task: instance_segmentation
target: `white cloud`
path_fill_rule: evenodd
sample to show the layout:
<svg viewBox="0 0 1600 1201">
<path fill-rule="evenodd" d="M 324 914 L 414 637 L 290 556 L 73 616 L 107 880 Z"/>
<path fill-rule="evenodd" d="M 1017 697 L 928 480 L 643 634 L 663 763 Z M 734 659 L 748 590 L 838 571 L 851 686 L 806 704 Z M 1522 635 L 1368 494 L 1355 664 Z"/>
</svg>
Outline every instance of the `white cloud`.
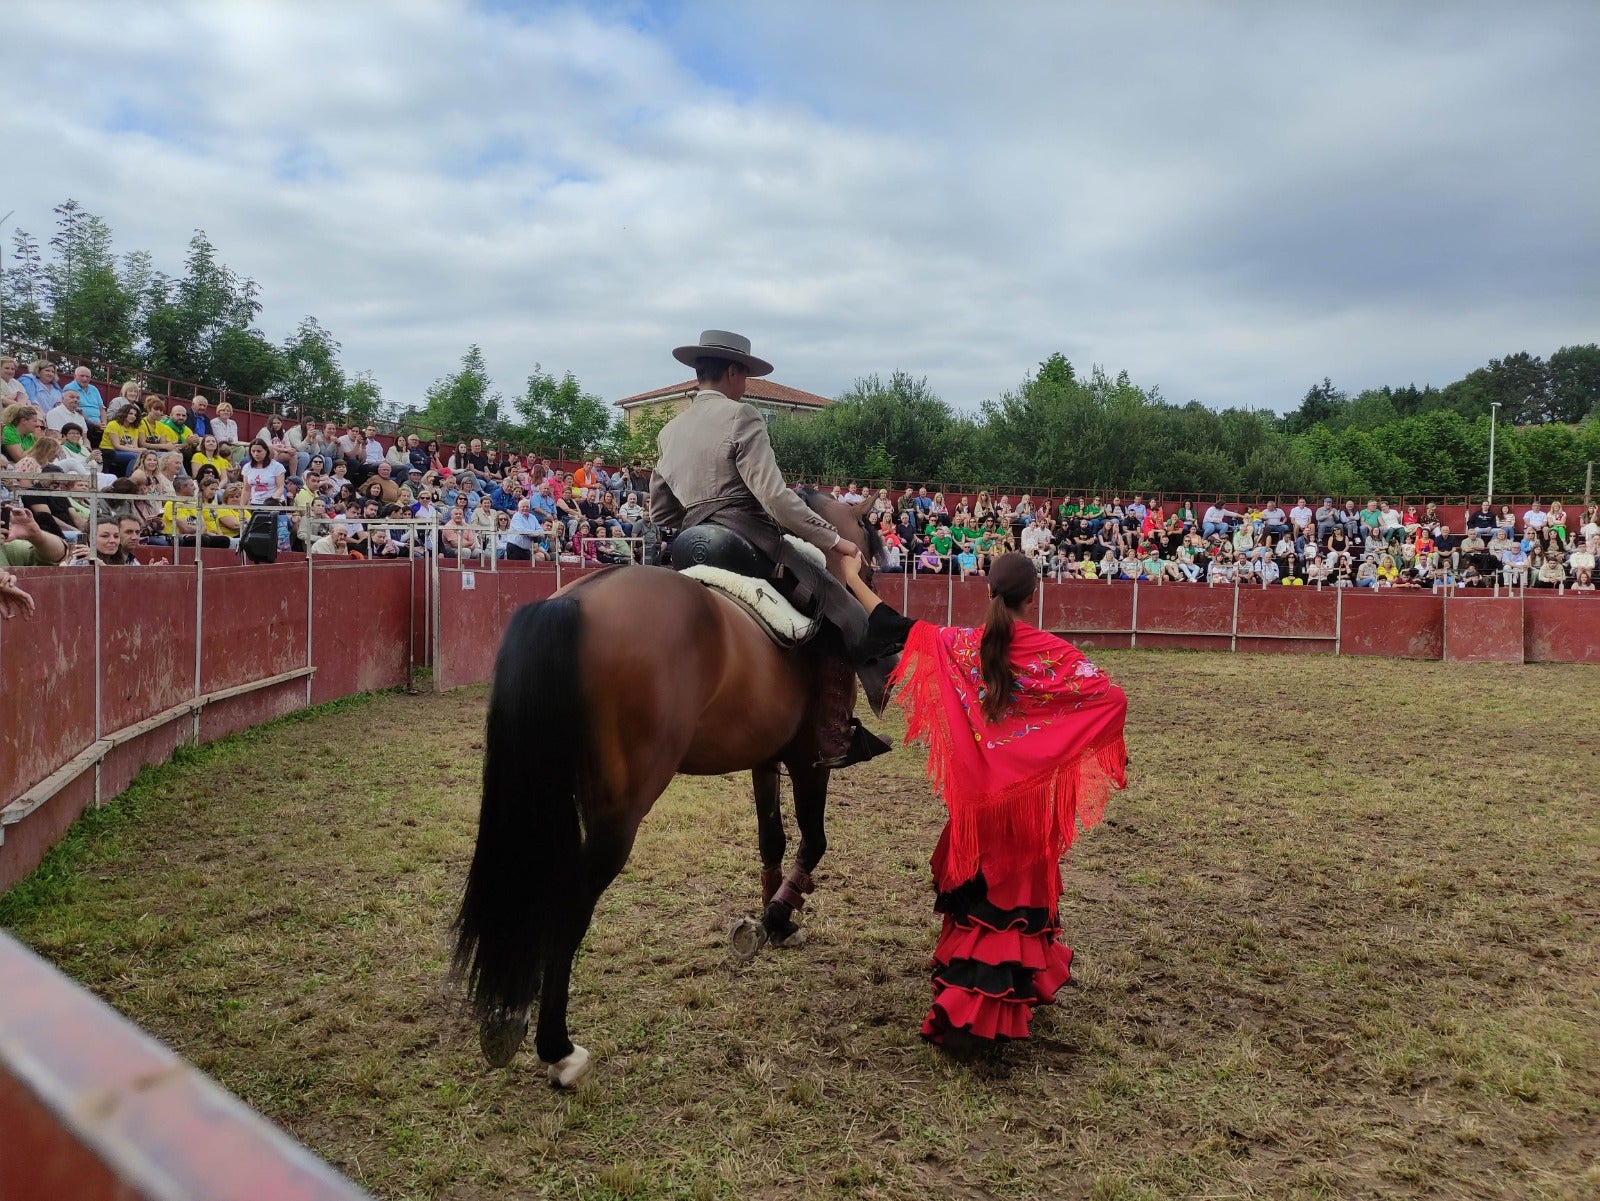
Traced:
<svg viewBox="0 0 1600 1201">
<path fill-rule="evenodd" d="M 0 137 L 14 152 L 5 203 L 36 234 L 47 233 L 50 207 L 70 194 L 112 222 L 121 248 L 146 248 L 175 269 L 191 229 L 204 227 L 227 263 L 262 283 L 273 336 L 312 312 L 342 340 L 348 367 L 372 368 L 392 399 L 411 402 L 475 340 L 508 393 L 537 359 L 612 397 L 671 381 L 670 347 L 708 325 L 743 329 L 778 363 L 782 381 L 832 395 L 866 372 L 907 368 L 958 404 L 999 393 L 1054 349 L 1206 403 L 1288 404 L 1324 373 L 1347 385 L 1448 379 L 1513 348 L 1542 352 L 1596 338 L 1600 88 L 1581 53 L 1600 26 L 1586 5 L 1491 8 L 1240 6 L 695 5 L 663 15 L 634 7 L 513 12 L 433 4 L 24 5 L 8 19 L 11 46 L 68 46 L 97 67 L 82 86 L 23 90 L 0 111 Z"/>
</svg>

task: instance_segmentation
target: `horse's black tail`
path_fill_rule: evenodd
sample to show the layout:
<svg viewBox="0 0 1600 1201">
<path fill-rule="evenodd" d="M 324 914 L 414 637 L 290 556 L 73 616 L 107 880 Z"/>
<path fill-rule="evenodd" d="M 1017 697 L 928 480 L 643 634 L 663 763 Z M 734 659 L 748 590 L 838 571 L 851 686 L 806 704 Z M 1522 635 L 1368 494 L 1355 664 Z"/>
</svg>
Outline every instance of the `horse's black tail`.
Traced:
<svg viewBox="0 0 1600 1201">
<path fill-rule="evenodd" d="M 454 971 L 465 979 L 476 1012 L 485 1020 L 522 1013 L 538 996 L 544 967 L 584 898 L 581 859 L 583 795 L 594 777 L 594 745 L 579 667 L 581 612 L 574 598 L 561 597 L 520 607 L 507 628 L 495 664 L 487 721 L 481 808 L 476 845 L 460 910 L 455 922 Z"/>
</svg>

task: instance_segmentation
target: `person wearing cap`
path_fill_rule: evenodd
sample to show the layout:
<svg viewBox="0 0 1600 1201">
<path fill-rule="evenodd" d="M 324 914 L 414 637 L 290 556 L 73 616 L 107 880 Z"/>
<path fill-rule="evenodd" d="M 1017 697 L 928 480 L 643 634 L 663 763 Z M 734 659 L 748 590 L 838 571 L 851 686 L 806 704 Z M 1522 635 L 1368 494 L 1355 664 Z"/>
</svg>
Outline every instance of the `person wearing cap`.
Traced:
<svg viewBox="0 0 1600 1201">
<path fill-rule="evenodd" d="M 1316 536 L 1318 543 L 1325 543 L 1334 530 L 1342 526 L 1339 511 L 1331 497 L 1324 497 L 1313 515 Z"/>
<path fill-rule="evenodd" d="M 705 330 L 698 343 L 674 348 L 673 357 L 694 370 L 698 387 L 691 405 L 665 425 L 658 435 L 658 460 L 650 482 L 650 522 L 664 530 L 678 530 L 672 558 L 680 567 L 714 553 L 718 546 L 735 550 L 753 549 L 777 589 L 807 614 L 823 618 L 842 638 L 844 656 L 861 680 L 874 711 L 882 709 L 888 665 L 863 659 L 867 615 L 845 587 L 784 537 L 790 534 L 825 553 L 856 559 L 862 553 L 856 543 L 818 514 L 786 482 L 773 454 L 766 421 L 744 398 L 749 379 L 771 374 L 772 364 L 751 354 L 750 339 L 729 331 Z M 867 732 L 853 716 L 854 687 L 844 661 L 829 656 L 820 684 L 818 725 L 824 766 L 843 767 L 888 749 L 888 745 Z"/>
<path fill-rule="evenodd" d="M 899 651 L 899 664 L 891 678 L 893 701 L 907 712 L 907 739 L 927 746 L 929 779 L 949 815 L 931 862 L 943 928 L 933 955 L 932 1005 L 921 1026 L 922 1037 L 952 1050 L 1028 1036 L 1033 1006 L 1050 1003 L 1069 978 L 1072 951 L 1059 941 L 1060 864 L 1078 829 L 1098 823 L 1111 792 L 1125 785 L 1127 758 L 1124 737 L 1127 697 L 1121 688 L 1071 644 L 1031 623 L 1026 610 L 1038 597 L 1039 573 L 1029 556 L 1012 551 L 994 558 L 986 580 L 990 602 L 981 628 L 950 627 L 904 618 L 870 591 L 854 558 L 843 565 L 851 591 L 869 613 L 869 641 L 876 652 Z"/>
</svg>

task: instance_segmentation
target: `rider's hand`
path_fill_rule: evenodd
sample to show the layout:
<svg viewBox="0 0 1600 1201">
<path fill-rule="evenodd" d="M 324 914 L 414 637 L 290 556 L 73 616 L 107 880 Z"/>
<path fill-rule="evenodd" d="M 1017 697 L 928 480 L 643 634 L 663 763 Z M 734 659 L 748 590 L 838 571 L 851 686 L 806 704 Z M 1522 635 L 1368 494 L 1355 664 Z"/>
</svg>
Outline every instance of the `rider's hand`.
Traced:
<svg viewBox="0 0 1600 1201">
<path fill-rule="evenodd" d="M 861 555 L 859 547 L 853 542 L 841 536 L 833 549 L 847 560 L 854 560 L 859 562 Z"/>
</svg>

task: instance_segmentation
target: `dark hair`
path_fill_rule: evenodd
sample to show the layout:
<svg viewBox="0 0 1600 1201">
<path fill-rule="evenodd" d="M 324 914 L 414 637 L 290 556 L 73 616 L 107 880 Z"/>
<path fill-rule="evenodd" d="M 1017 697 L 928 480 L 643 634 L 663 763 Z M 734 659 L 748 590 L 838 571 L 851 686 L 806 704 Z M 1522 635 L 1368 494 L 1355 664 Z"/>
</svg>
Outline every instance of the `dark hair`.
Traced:
<svg viewBox="0 0 1600 1201">
<path fill-rule="evenodd" d="M 713 357 L 698 357 L 694 364 L 697 382 L 702 385 L 712 385 L 722 382 L 728 369 L 735 365 L 731 360 Z"/>
<path fill-rule="evenodd" d="M 992 724 L 1001 718 L 1009 707 L 1016 679 L 1009 659 L 1015 613 L 1034 591 L 1038 577 L 1037 568 L 1026 555 L 1012 552 L 995 558 L 989 573 L 990 602 L 986 616 L 979 657 L 983 689 L 982 710 L 985 721 Z"/>
</svg>

